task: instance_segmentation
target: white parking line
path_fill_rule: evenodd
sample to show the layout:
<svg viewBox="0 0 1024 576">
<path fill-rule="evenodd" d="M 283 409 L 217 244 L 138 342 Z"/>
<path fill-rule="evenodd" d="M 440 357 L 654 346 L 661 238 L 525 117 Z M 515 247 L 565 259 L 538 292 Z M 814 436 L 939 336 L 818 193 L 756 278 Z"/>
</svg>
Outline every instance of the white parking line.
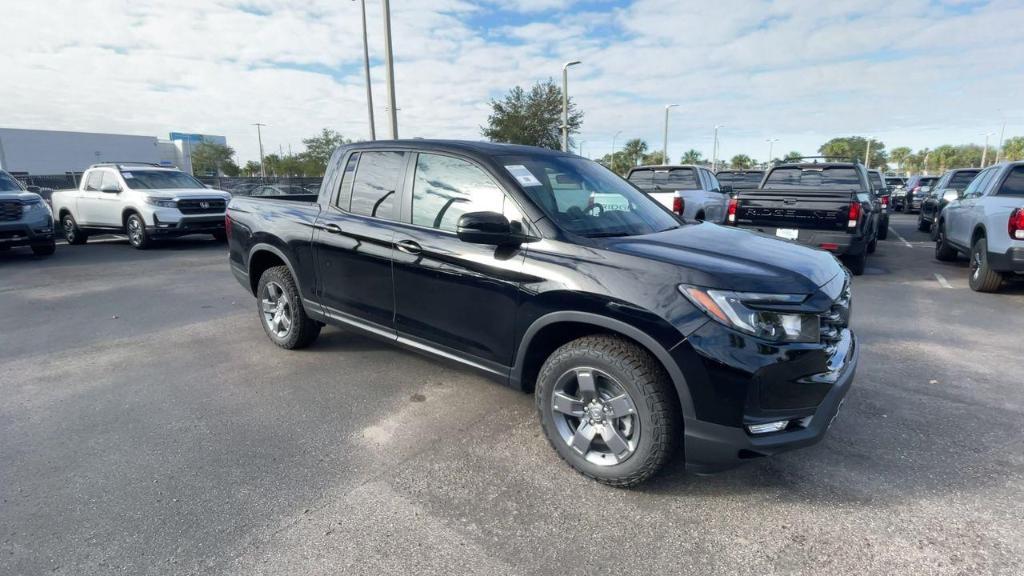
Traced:
<svg viewBox="0 0 1024 576">
<path fill-rule="evenodd" d="M 906 247 L 911 248 L 913 247 L 910 243 L 897 232 L 894 228 L 890 226 L 890 230 Z"/>
<path fill-rule="evenodd" d="M 950 289 L 954 288 L 947 280 L 945 277 L 938 273 L 935 273 L 934 276 L 940 285 L 944 288 Z"/>
</svg>

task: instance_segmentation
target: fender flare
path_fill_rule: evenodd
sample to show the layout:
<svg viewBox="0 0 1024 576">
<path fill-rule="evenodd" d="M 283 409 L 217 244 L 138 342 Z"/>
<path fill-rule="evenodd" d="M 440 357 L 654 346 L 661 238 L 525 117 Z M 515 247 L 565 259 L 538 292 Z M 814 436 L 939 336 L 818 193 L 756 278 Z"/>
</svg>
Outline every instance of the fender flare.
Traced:
<svg viewBox="0 0 1024 576">
<path fill-rule="evenodd" d="M 252 258 L 258 252 L 264 251 L 269 252 L 280 258 L 284 262 L 296 284 L 300 294 L 305 294 L 302 290 L 301 281 L 297 274 L 291 259 L 286 253 L 277 247 L 268 243 L 262 242 L 253 245 L 249 251 L 246 260 L 246 274 L 250 274 Z M 250 282 L 254 281 L 258 282 L 258 279 L 251 279 Z M 256 289 L 253 289 L 254 294 Z"/>
<path fill-rule="evenodd" d="M 684 418 L 689 419 L 695 418 L 695 410 L 686 380 L 680 368 L 669 352 L 652 337 L 634 326 L 619 320 L 593 313 L 577 311 L 559 311 L 547 314 L 534 321 L 525 332 L 520 342 L 510 376 L 512 383 L 521 386 L 526 353 L 533 339 L 540 330 L 550 325 L 562 322 L 571 322 L 591 325 L 621 334 L 639 343 L 659 361 L 671 378 L 677 393 Z"/>
</svg>

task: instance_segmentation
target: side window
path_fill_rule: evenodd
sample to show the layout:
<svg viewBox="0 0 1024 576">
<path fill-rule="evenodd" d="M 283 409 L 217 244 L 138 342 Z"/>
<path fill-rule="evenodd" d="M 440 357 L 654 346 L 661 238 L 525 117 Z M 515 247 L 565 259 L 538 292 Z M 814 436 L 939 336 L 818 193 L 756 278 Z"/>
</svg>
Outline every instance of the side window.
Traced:
<svg viewBox="0 0 1024 576">
<path fill-rule="evenodd" d="M 1000 196 L 1024 196 L 1024 166 L 1018 165 L 1012 169 L 1001 185 L 997 194 Z"/>
<path fill-rule="evenodd" d="M 102 175 L 103 170 L 95 170 L 90 172 L 86 180 L 84 190 L 89 191 L 98 191 L 100 190 Z"/>
<path fill-rule="evenodd" d="M 721 185 L 716 176 L 709 171 L 706 171 L 706 176 L 710 186 L 710 190 L 715 191 L 721 191 Z"/>
<path fill-rule="evenodd" d="M 417 159 L 412 199 L 412 223 L 419 226 L 455 232 L 460 216 L 468 212 L 487 211 L 503 213 L 512 221 L 523 219 L 512 201 L 507 201 L 503 190 L 481 169 L 466 161 L 446 156 L 420 153 Z"/>
<path fill-rule="evenodd" d="M 351 211 L 357 214 L 393 220 L 397 219 L 397 199 L 406 163 L 405 152 L 363 152 L 359 160 L 352 191 Z"/>
<path fill-rule="evenodd" d="M 359 152 L 355 152 L 350 155 L 346 164 L 345 163 L 344 171 L 336 198 L 336 206 L 344 210 L 349 211 L 352 194 L 353 184 L 360 154 Z"/>
<path fill-rule="evenodd" d="M 118 178 L 116 174 L 109 170 L 104 170 L 102 173 L 102 180 L 99 187 L 100 191 L 105 188 L 112 189 L 121 190 L 121 186 Z"/>
</svg>

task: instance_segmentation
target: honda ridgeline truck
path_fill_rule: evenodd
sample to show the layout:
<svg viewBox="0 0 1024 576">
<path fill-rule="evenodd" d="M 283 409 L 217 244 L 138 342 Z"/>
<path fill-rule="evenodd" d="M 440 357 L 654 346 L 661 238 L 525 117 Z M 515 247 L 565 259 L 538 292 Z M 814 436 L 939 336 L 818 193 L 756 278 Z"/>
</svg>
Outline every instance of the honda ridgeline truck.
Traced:
<svg viewBox="0 0 1024 576">
<path fill-rule="evenodd" d="M 332 156 L 318 196 L 234 197 L 227 210 L 230 269 L 255 300 L 254 314 L 271 342 L 288 350 L 310 345 L 325 324 L 345 325 L 387 341 L 470 366 L 510 386 L 534 392 L 542 430 L 557 453 L 578 471 L 608 485 L 631 486 L 649 478 L 680 448 L 688 466 L 713 471 L 816 442 L 824 436 L 853 380 L 860 349 L 848 325 L 851 299 L 849 273 L 827 252 L 711 223 L 683 223 L 667 209 L 599 164 L 567 153 L 523 146 L 452 141 L 413 140 L 367 142 L 340 147 Z M 603 209 L 590 199 L 603 198 Z"/>
</svg>

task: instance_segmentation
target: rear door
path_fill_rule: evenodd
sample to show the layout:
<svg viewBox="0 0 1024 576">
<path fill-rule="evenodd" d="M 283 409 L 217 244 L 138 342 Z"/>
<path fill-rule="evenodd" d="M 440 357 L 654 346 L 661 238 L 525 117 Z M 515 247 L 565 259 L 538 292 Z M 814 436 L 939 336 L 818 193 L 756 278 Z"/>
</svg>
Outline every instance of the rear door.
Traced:
<svg viewBox="0 0 1024 576">
<path fill-rule="evenodd" d="M 455 155 L 425 152 L 417 154 L 409 169 L 401 224 L 396 230 L 394 263 L 396 300 L 396 322 L 399 338 L 455 356 L 496 373 L 503 373 L 511 363 L 514 348 L 515 320 L 525 251 L 520 248 L 464 243 L 456 236 L 456 227 L 460 216 L 469 212 L 487 211 L 502 213 L 516 226 L 529 226 L 515 202 L 485 168 L 468 159 Z"/>
<path fill-rule="evenodd" d="M 317 291 L 320 303 L 328 315 L 385 336 L 394 337 L 394 288 L 392 270 L 394 227 L 399 216 L 399 199 L 406 169 L 407 153 L 400 151 L 354 151 L 341 160 L 344 170 L 342 178 L 334 180 L 335 188 L 326 195 L 329 204 L 320 211 L 313 237 L 314 251 L 318 273 Z"/>
</svg>

